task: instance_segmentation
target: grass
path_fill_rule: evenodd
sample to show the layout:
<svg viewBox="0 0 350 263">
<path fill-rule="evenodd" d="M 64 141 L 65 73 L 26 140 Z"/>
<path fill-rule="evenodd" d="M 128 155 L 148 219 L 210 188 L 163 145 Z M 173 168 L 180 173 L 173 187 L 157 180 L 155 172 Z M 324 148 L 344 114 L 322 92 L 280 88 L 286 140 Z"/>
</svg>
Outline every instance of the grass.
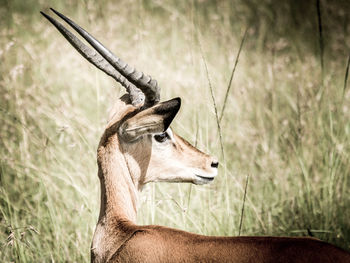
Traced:
<svg viewBox="0 0 350 263">
<path fill-rule="evenodd" d="M 183 105 L 173 125 L 176 131 L 201 149 L 218 156 L 222 156 L 219 175 L 211 185 L 199 186 L 184 184 L 150 184 L 142 194 L 138 220 L 140 224 L 159 224 L 208 235 L 279 235 L 290 236 L 311 235 L 350 250 L 350 122 L 350 94 L 347 85 L 349 33 L 348 15 L 349 5 L 345 0 L 336 4 L 322 1 L 323 73 L 320 65 L 318 19 L 315 3 L 284 4 L 249 1 L 192 1 L 188 2 L 168 1 L 101 1 L 97 4 L 91 1 L 1 1 L 0 8 L 0 45 L 0 154 L 0 262 L 89 262 L 89 248 L 99 209 L 99 187 L 96 162 L 96 148 L 107 118 L 107 110 L 124 91 L 111 79 L 87 63 L 38 12 L 51 6 L 72 18 L 93 34 L 126 61 L 156 78 L 162 88 L 162 100 L 178 96 L 182 97 Z M 233 68 L 246 27 L 247 33 L 228 95 L 225 99 Z M 221 111 L 225 101 L 226 105 L 219 127 L 217 112 Z M 323 85 L 323 95 L 318 97 L 318 92 Z"/>
</svg>

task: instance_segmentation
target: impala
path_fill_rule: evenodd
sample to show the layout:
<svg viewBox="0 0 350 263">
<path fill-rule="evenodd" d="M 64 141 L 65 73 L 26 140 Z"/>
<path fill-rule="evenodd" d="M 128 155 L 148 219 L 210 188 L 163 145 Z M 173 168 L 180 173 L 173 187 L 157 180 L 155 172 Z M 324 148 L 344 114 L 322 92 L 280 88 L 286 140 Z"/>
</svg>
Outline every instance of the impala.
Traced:
<svg viewBox="0 0 350 263">
<path fill-rule="evenodd" d="M 157 82 L 123 62 L 87 32 L 68 18 L 52 9 L 60 17 L 82 36 L 94 49 L 87 46 L 52 17 L 42 13 L 87 60 L 113 78 L 127 89 L 127 93 L 118 100 L 100 141 L 97 152 L 98 174 L 100 180 L 101 194 L 100 212 L 91 247 L 91 262 L 262 262 L 350 262 L 350 253 L 315 238 L 286 237 L 224 237 L 204 236 L 156 225 L 141 226 L 136 224 L 138 193 L 146 183 L 156 181 L 179 182 L 188 182 L 196 184 L 205 184 L 211 182 L 217 174 L 218 160 L 198 150 L 172 131 L 169 127 L 180 107 L 181 99 L 177 98 L 160 103 L 159 89 Z"/>
</svg>

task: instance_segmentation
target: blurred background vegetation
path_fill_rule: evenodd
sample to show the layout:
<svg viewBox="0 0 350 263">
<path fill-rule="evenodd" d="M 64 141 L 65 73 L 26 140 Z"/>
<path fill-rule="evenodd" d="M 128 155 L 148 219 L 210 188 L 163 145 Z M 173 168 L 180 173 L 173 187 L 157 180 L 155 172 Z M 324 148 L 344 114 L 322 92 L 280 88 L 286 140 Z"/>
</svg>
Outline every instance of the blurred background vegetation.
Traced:
<svg viewBox="0 0 350 263">
<path fill-rule="evenodd" d="M 143 191 L 138 219 L 140 224 L 159 224 L 208 235 L 254 235 L 313 236 L 350 250 L 350 101 L 350 94 L 347 82 L 347 68 L 350 51 L 350 1 L 254 0 L 215 1 L 211 0 L 185 1 L 130 0 L 126 1 L 72 1 L 0 0 L 0 195 L 0 262 L 89 262 L 89 249 L 99 210 L 99 187 L 96 162 L 96 148 L 107 118 L 107 110 L 124 91 L 120 86 L 85 61 L 39 13 L 53 7 L 71 18 L 90 32 L 126 61 L 157 79 L 162 89 L 162 100 L 180 96 L 183 100 L 183 106 L 173 126 L 176 131 L 198 147 L 220 157 L 220 174 L 210 186 L 195 186 L 184 184 L 151 184 Z M 230 79 L 238 51 L 247 28 L 247 33 L 231 85 Z M 227 102 L 222 119 L 218 121 L 228 92 Z M 243 197 L 246 191 L 246 199 L 242 218 Z M 249 174 L 249 184 L 245 186 Z"/>
</svg>

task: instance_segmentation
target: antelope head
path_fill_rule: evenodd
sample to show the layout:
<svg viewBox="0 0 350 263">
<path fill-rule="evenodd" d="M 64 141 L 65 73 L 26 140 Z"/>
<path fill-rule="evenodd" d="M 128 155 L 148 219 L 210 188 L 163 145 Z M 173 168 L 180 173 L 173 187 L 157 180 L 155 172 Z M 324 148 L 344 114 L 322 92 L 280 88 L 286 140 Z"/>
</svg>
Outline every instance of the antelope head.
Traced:
<svg viewBox="0 0 350 263">
<path fill-rule="evenodd" d="M 185 140 L 174 133 L 169 126 L 180 109 L 181 103 L 180 98 L 176 98 L 160 103 L 160 88 L 155 80 L 125 63 L 82 28 L 67 17 L 52 9 L 58 15 L 83 37 L 94 49 L 87 46 L 79 39 L 53 18 L 43 13 L 42 14 L 55 26 L 80 54 L 84 56 L 88 61 L 107 74 L 112 77 L 126 89 L 127 93 L 116 102 L 106 129 L 99 146 L 104 146 L 112 142 L 116 142 L 113 150 L 121 152 L 123 156 L 133 182 L 140 190 L 145 183 L 157 181 L 178 182 L 190 182 L 196 184 L 205 184 L 211 182 L 217 174 L 218 160 L 200 151 Z"/>
</svg>

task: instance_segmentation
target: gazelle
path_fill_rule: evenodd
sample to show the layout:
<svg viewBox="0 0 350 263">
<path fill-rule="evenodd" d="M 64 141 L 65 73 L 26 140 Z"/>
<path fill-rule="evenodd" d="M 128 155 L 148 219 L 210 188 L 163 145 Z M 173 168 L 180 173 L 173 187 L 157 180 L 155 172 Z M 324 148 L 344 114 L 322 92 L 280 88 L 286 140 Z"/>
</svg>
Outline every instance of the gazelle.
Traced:
<svg viewBox="0 0 350 263">
<path fill-rule="evenodd" d="M 159 88 L 156 81 L 124 63 L 83 29 L 68 18 L 52 9 L 59 16 L 83 37 L 95 50 L 83 44 L 80 40 L 53 18 L 42 13 L 87 60 L 116 80 L 127 89 L 127 93 L 116 102 L 114 110 L 100 141 L 97 152 L 98 172 L 101 188 L 101 201 L 100 212 L 91 247 L 91 262 L 259 262 L 350 262 L 350 253 L 329 244 L 313 238 L 271 237 L 216 237 L 199 235 L 156 225 L 140 226 L 136 224 L 137 204 L 137 194 L 146 183 L 155 181 L 186 182 L 197 184 L 209 183 L 217 174 L 218 160 L 198 150 L 172 131 L 169 127 L 180 107 L 180 97 L 160 103 Z"/>
</svg>

